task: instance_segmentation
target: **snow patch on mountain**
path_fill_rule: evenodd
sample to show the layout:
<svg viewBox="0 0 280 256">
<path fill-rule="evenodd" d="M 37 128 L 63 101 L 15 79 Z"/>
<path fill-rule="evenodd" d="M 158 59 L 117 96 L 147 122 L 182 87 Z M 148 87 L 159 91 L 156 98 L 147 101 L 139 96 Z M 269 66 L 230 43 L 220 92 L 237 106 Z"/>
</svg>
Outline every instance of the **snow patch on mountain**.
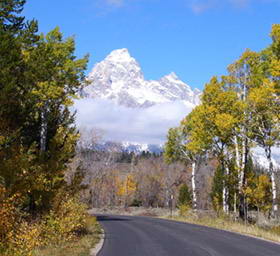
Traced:
<svg viewBox="0 0 280 256">
<path fill-rule="evenodd" d="M 163 149 L 163 145 L 159 144 L 149 144 L 143 143 L 143 144 L 135 142 L 122 142 L 122 147 L 123 151 L 130 153 L 134 153 L 139 154 L 143 152 L 150 152 L 158 154 L 162 153 Z"/>
</svg>

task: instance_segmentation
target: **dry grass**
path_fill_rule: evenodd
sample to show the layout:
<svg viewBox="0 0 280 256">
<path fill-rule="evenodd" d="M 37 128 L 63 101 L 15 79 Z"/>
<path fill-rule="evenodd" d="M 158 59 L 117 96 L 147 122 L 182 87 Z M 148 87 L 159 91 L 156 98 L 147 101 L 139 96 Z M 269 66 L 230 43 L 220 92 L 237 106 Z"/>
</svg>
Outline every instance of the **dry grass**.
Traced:
<svg viewBox="0 0 280 256">
<path fill-rule="evenodd" d="M 170 210 L 165 208 L 157 208 L 133 207 L 126 207 L 128 208 L 120 207 L 111 207 L 105 208 L 93 208 L 88 212 L 91 214 L 104 214 L 119 215 L 138 216 L 152 216 L 156 217 L 157 216 L 161 216 L 168 215 L 170 212 Z M 179 211 L 176 211 L 176 215 L 177 213 Z"/>
<path fill-rule="evenodd" d="M 34 251 L 34 256 L 70 256 L 68 255 L 75 256 L 88 256 L 90 253 L 90 249 L 94 247 L 98 242 L 100 238 L 101 233 L 101 229 L 95 217 L 87 217 L 86 229 L 83 233 L 78 235 L 73 241 L 69 242 L 64 242 L 58 245 L 54 246 L 50 246 L 43 248 L 38 249 Z"/>
<path fill-rule="evenodd" d="M 163 217 L 164 218 L 195 224 L 216 228 L 218 229 L 230 231 L 239 233 L 264 239 L 280 243 L 280 226 L 271 228 L 264 228 L 254 225 L 248 224 L 246 225 L 242 222 L 231 220 L 229 217 L 225 216 L 216 217 L 210 214 L 207 214 L 203 216 L 194 212 L 190 211 L 185 216 Z"/>
</svg>

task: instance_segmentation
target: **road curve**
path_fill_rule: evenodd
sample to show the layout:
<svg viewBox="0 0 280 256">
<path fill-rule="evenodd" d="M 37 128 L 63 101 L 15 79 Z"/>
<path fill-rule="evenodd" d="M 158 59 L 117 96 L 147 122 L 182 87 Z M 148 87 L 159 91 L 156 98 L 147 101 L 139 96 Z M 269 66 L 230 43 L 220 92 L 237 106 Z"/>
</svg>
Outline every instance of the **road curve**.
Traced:
<svg viewBox="0 0 280 256">
<path fill-rule="evenodd" d="M 225 231 L 179 222 L 146 217 L 115 216 L 105 215 L 101 215 L 96 217 L 103 227 L 105 234 L 105 239 L 103 247 L 97 256 L 280 256 L 280 245 L 249 237 Z"/>
</svg>

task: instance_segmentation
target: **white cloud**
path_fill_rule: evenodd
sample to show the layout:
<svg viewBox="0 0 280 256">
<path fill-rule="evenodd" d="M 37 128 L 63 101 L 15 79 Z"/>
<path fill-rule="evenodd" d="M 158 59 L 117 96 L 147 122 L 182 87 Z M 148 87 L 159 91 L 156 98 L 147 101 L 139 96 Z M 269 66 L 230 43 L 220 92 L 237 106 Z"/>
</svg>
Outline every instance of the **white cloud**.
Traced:
<svg viewBox="0 0 280 256">
<path fill-rule="evenodd" d="M 204 12 L 210 9 L 222 7 L 232 7 L 244 9 L 258 2 L 261 3 L 279 3 L 279 0 L 186 0 L 194 13 L 199 14 Z"/>
<path fill-rule="evenodd" d="M 171 103 L 167 103 L 155 105 L 149 108 L 128 108 L 117 105 L 111 101 L 99 99 L 83 99 L 76 101 L 74 106 L 77 111 L 77 125 L 81 127 L 102 129 L 105 133 L 104 138 L 106 140 L 119 141 L 119 142 L 123 141 L 153 144 L 160 144 L 164 143 L 168 129 L 171 127 L 177 126 L 182 119 L 191 111 L 191 107 L 187 107 L 180 101 Z"/>
<path fill-rule="evenodd" d="M 269 164 L 266 157 L 265 151 L 264 149 L 259 147 L 256 147 L 252 149 L 253 158 L 254 162 L 258 164 L 262 167 L 268 170 L 269 168 Z M 278 171 L 280 168 L 280 148 L 278 147 L 272 147 L 272 161 L 275 169 L 276 168 Z"/>
<path fill-rule="evenodd" d="M 249 5 L 252 1 L 250 0 L 230 0 L 230 3 L 234 5 L 235 7 L 242 8 L 248 7 Z"/>
<path fill-rule="evenodd" d="M 105 0 L 106 4 L 113 6 L 119 7 L 123 5 L 124 4 L 124 0 Z"/>
<path fill-rule="evenodd" d="M 216 6 L 217 5 L 217 1 L 215 0 L 192 0 L 190 4 L 190 7 L 194 13 L 199 14 L 204 12 Z"/>
</svg>

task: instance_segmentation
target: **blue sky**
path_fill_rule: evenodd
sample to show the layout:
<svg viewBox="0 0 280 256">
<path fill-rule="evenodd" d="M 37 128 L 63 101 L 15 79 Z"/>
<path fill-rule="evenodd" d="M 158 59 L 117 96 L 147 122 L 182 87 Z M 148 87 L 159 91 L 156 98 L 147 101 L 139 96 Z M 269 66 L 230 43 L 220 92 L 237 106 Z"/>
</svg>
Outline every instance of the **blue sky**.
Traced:
<svg viewBox="0 0 280 256">
<path fill-rule="evenodd" d="M 227 65 L 234 61 L 247 48 L 254 50 L 259 50 L 267 46 L 270 42 L 269 34 L 272 24 L 280 22 L 280 0 L 58 0 L 28 0 L 23 14 L 29 19 L 34 18 L 39 21 L 40 31 L 47 32 L 56 26 L 60 27 L 65 36 L 75 35 L 77 47 L 77 55 L 90 54 L 89 70 L 93 68 L 94 63 L 99 62 L 114 49 L 123 48 L 128 48 L 132 56 L 137 59 L 143 70 L 146 79 L 157 79 L 173 71 L 185 82 L 191 86 L 202 89 L 205 83 L 214 75 L 225 74 Z"/>
</svg>

